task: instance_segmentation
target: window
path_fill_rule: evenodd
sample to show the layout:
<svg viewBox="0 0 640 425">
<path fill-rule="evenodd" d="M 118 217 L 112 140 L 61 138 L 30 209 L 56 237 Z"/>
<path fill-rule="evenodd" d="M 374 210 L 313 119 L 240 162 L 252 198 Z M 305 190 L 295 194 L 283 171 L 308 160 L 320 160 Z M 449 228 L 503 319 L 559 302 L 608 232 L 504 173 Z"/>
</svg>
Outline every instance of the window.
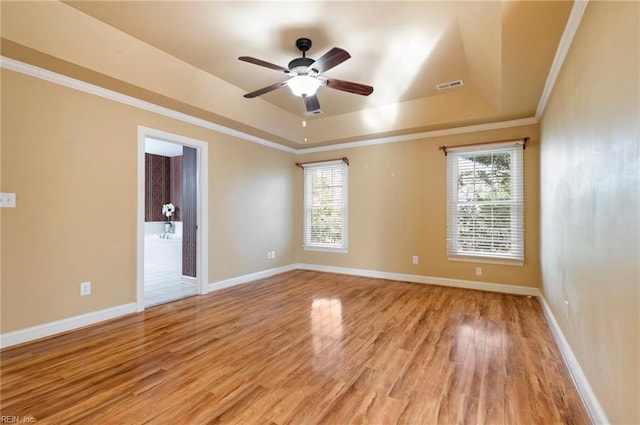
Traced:
<svg viewBox="0 0 640 425">
<path fill-rule="evenodd" d="M 347 186 L 348 166 L 344 161 L 336 161 L 308 164 L 304 165 L 304 196 L 303 245 L 305 249 L 347 252 Z"/>
<path fill-rule="evenodd" d="M 447 248 L 449 259 L 456 260 L 482 261 L 481 257 L 485 257 L 485 262 L 512 263 L 521 265 L 524 259 L 523 218 L 523 152 L 522 142 L 505 144 L 494 144 L 480 147 L 476 146 L 471 147 L 449 148 L 447 152 L 448 225 L 447 238 Z"/>
</svg>

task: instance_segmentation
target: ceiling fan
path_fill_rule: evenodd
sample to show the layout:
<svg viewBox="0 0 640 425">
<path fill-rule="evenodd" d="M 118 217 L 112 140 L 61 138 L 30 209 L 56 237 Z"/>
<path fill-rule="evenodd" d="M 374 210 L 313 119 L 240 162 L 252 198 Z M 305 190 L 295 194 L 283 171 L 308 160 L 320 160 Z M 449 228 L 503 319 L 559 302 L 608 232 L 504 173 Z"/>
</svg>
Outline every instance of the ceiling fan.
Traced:
<svg viewBox="0 0 640 425">
<path fill-rule="evenodd" d="M 340 48 L 335 47 L 316 60 L 306 57 L 306 53 L 310 48 L 312 44 L 311 40 L 307 38 L 298 38 L 295 45 L 302 53 L 302 57 L 296 58 L 289 62 L 288 68 L 251 57 L 242 56 L 237 59 L 282 72 L 290 76 L 288 79 L 251 92 L 244 95 L 245 98 L 253 98 L 287 85 L 295 96 L 302 97 L 307 115 L 313 115 L 321 113 L 316 91 L 321 85 L 334 89 L 366 96 L 370 95 L 373 91 L 373 87 L 367 85 L 331 78 L 325 77 L 321 74 L 345 61 L 351 57 L 348 52 Z"/>
</svg>

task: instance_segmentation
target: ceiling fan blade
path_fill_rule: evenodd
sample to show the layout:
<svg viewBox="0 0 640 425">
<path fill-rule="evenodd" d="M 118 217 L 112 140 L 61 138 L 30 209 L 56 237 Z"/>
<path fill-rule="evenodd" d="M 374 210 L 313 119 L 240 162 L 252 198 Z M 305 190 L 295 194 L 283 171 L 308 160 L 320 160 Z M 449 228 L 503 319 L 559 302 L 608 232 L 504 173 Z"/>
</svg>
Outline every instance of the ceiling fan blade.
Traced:
<svg viewBox="0 0 640 425">
<path fill-rule="evenodd" d="M 312 95 L 314 96 L 304 96 L 303 99 L 306 111 L 308 113 L 312 112 L 317 111 L 320 109 L 320 105 L 318 99 L 316 95 Z"/>
<path fill-rule="evenodd" d="M 366 85 L 347 81 L 330 78 L 332 79 L 327 79 L 326 86 L 330 88 L 343 91 L 361 95 L 366 96 L 370 95 L 373 91 L 373 87 Z"/>
<path fill-rule="evenodd" d="M 245 98 L 253 98 L 269 92 L 277 89 L 283 86 L 287 85 L 288 80 L 286 80 L 254 91 L 244 95 Z"/>
<path fill-rule="evenodd" d="M 322 73 L 340 64 L 350 58 L 350 54 L 346 51 L 340 48 L 334 47 L 314 62 L 310 67 L 318 71 L 318 73 Z"/>
<path fill-rule="evenodd" d="M 254 64 L 268 68 L 288 73 L 290 69 L 278 65 L 255 58 L 246 56 L 242 56 L 238 58 L 239 60 Z"/>
</svg>

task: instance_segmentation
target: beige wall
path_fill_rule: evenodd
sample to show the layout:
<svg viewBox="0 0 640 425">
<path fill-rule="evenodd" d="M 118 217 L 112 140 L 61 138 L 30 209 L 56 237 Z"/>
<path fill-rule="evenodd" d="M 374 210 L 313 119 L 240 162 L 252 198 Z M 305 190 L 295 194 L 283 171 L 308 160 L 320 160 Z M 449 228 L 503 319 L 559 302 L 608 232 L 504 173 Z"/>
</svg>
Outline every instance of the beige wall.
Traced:
<svg viewBox="0 0 640 425">
<path fill-rule="evenodd" d="M 639 60 L 639 2 L 590 2 L 587 8 L 541 122 L 541 258 L 544 294 L 591 386 L 610 421 L 619 424 L 640 424 L 640 335 L 639 211 L 640 205 L 639 113 L 640 109 Z M 569 300 L 568 317 L 563 312 L 563 300 Z"/>
<path fill-rule="evenodd" d="M 124 304 L 135 302 L 136 289 L 137 127 L 141 125 L 209 142 L 209 283 L 293 263 L 293 187 L 295 171 L 293 154 L 265 147 L 7 70 L 2 70 L 2 137 L 1 192 L 17 192 L 17 208 L 0 210 L 2 225 L 2 246 L 1 329 L 3 333 Z M 92 282 L 92 295 L 79 297 L 79 283 L 87 280 Z M 277 250 L 276 260 L 266 260 L 267 250 Z"/>
<path fill-rule="evenodd" d="M 348 254 L 320 254 L 297 250 L 300 240 L 301 172 L 294 165 L 294 155 L 211 131 L 11 71 L 3 70 L 1 191 L 18 193 L 18 209 L 0 209 L 2 224 L 2 334 L 135 301 L 137 129 L 139 125 L 209 142 L 209 279 L 210 283 L 299 262 L 528 286 L 538 286 L 537 197 L 538 129 L 534 126 L 360 148 L 329 154 L 350 156 L 350 249 Z M 480 279 L 474 275 L 475 263 L 449 263 L 445 256 L 445 160 L 437 145 L 530 136 L 525 158 L 527 188 L 526 221 L 526 263 L 524 268 L 483 264 L 484 274 Z M 79 297 L 79 282 L 92 281 L 92 296 Z M 410 263 L 412 255 L 419 255 L 422 261 L 416 267 Z M 276 250 L 276 260 L 266 260 L 266 251 Z M 327 154 L 301 155 L 298 159 L 323 157 Z"/>
<path fill-rule="evenodd" d="M 220 143 L 210 148 L 210 227 L 210 281 L 213 282 L 295 263 L 294 230 L 291 224 L 295 217 L 295 204 L 294 181 L 296 169 L 294 156 L 274 149 L 227 137 L 225 143 Z M 276 260 L 267 260 L 267 251 L 276 251 Z"/>
<path fill-rule="evenodd" d="M 538 195 L 539 141 L 537 125 L 520 127 L 411 141 L 299 155 L 298 161 L 308 161 L 347 156 L 349 160 L 348 225 L 349 252 L 345 254 L 307 251 L 298 244 L 298 262 L 399 273 L 535 287 L 540 285 L 538 233 Z M 525 266 L 511 266 L 448 261 L 446 253 L 446 158 L 437 146 L 526 137 L 531 137 L 524 154 L 525 186 Z M 301 240 L 301 200 L 298 204 L 297 240 Z M 302 171 L 298 170 L 297 193 L 302 192 Z M 483 276 L 475 276 L 475 266 L 483 267 Z M 419 255 L 420 264 L 412 265 L 413 255 Z"/>
</svg>

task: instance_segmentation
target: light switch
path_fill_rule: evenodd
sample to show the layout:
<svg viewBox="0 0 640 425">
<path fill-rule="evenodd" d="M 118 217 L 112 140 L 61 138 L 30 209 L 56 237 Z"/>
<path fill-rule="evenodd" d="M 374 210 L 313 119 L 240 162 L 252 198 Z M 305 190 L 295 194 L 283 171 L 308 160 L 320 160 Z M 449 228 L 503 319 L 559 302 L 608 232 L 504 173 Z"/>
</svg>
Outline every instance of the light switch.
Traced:
<svg viewBox="0 0 640 425">
<path fill-rule="evenodd" d="M 15 208 L 16 206 L 16 194 L 14 193 L 0 193 L 0 207 L 3 208 Z"/>
</svg>

